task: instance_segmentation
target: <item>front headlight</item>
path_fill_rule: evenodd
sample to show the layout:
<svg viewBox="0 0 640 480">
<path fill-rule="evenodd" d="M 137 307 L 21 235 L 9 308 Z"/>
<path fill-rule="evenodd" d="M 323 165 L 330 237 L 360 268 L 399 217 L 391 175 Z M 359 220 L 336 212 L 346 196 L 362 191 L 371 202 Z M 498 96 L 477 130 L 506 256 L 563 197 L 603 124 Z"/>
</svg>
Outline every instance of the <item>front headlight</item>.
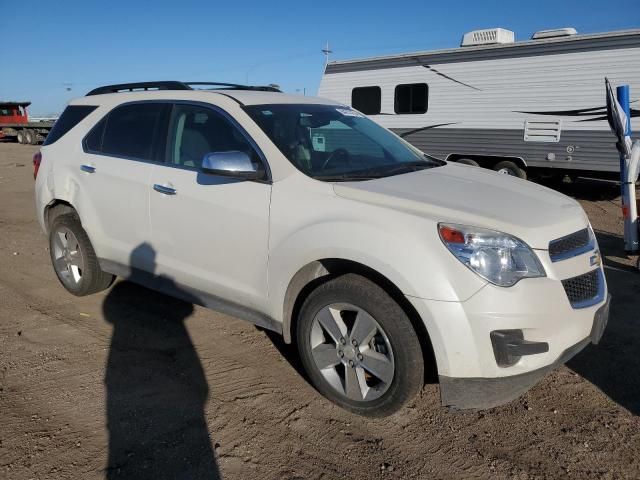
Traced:
<svg viewBox="0 0 640 480">
<path fill-rule="evenodd" d="M 523 278 L 540 277 L 546 276 L 544 269 L 534 252 L 527 244 L 515 237 L 501 232 L 475 227 L 451 224 L 438 224 L 440 238 L 448 249 L 467 267 L 488 281 L 499 286 L 508 287 L 513 285 Z"/>
</svg>

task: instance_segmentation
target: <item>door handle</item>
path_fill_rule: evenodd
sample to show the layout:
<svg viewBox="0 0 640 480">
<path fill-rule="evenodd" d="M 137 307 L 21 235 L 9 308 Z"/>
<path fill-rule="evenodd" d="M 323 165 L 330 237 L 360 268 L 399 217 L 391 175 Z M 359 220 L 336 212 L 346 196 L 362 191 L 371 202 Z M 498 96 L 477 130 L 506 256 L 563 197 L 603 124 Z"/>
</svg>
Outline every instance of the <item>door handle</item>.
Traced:
<svg viewBox="0 0 640 480">
<path fill-rule="evenodd" d="M 176 189 L 159 184 L 153 184 L 153 189 L 158 192 L 167 195 L 174 195 L 177 193 Z"/>
<path fill-rule="evenodd" d="M 90 173 L 95 173 L 96 169 L 94 166 L 83 164 L 80 168 L 83 172 Z"/>
</svg>

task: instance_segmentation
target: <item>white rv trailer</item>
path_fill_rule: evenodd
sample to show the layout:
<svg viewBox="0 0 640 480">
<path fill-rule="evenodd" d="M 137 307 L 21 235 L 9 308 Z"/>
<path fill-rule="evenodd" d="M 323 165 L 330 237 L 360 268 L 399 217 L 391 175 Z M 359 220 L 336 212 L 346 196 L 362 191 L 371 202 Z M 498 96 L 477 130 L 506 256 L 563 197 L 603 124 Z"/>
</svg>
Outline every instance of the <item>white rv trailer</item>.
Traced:
<svg viewBox="0 0 640 480">
<path fill-rule="evenodd" d="M 328 63 L 319 88 L 319 95 L 354 107 L 400 135 L 423 151 L 444 159 L 483 166 L 523 177 L 534 167 L 539 173 L 559 172 L 577 175 L 588 171 L 604 175 L 619 171 L 619 159 L 607 121 L 604 82 L 605 75 L 614 84 L 630 84 L 633 131 L 640 129 L 640 29 L 577 36 L 574 28 L 537 32 L 530 41 L 514 42 L 514 33 L 503 29 L 488 29 L 465 34 L 460 48 L 411 53 Z M 329 137 L 319 140 L 330 145 Z"/>
</svg>

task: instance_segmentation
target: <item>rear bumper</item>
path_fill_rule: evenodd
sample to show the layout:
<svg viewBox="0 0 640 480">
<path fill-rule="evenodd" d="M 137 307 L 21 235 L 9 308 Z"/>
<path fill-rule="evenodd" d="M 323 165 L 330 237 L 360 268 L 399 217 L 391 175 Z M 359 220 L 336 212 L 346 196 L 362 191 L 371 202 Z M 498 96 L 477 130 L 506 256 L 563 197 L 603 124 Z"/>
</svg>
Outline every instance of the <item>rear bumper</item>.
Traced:
<svg viewBox="0 0 640 480">
<path fill-rule="evenodd" d="M 600 340 L 608 321 L 610 300 L 610 294 L 606 301 L 595 313 L 593 322 L 589 336 L 563 351 L 556 361 L 544 367 L 524 373 L 511 376 L 491 378 L 459 378 L 439 375 L 442 404 L 457 409 L 485 409 L 501 405 L 516 399 L 538 382 L 548 373 L 560 365 L 565 363 L 591 343 L 597 344 Z"/>
</svg>

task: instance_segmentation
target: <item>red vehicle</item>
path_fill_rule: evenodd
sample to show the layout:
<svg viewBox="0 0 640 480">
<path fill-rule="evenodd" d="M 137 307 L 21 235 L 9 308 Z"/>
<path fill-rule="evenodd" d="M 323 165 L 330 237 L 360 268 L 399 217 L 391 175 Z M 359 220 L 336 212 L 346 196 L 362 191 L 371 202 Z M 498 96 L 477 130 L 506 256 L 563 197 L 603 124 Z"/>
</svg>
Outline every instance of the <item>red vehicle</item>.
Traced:
<svg viewBox="0 0 640 480">
<path fill-rule="evenodd" d="M 15 138 L 20 144 L 38 144 L 44 140 L 54 124 L 54 120 L 29 121 L 27 109 L 31 102 L 0 102 L 0 138 Z"/>
</svg>

